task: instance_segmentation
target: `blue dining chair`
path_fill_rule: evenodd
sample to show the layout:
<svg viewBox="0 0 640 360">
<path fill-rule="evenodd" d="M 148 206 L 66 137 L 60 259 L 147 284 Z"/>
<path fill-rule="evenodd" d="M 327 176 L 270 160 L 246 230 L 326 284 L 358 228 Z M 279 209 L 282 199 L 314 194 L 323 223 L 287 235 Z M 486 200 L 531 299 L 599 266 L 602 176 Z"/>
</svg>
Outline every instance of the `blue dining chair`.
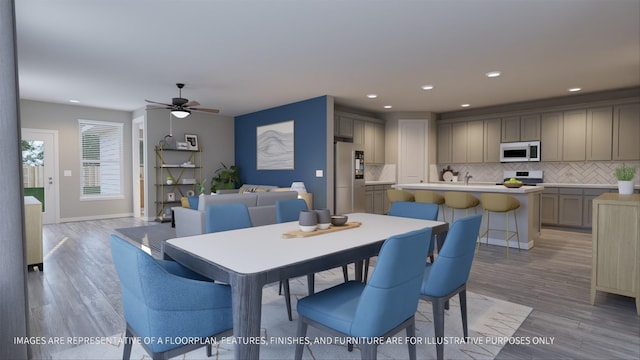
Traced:
<svg viewBox="0 0 640 360">
<path fill-rule="evenodd" d="M 300 339 L 306 336 L 308 325 L 327 331 L 333 335 L 364 339 L 379 338 L 385 339 L 406 328 L 407 337 L 415 337 L 415 318 L 424 271 L 425 258 L 429 244 L 425 239 L 431 239 L 431 228 L 422 229 L 390 237 L 383 244 L 370 280 L 366 283 L 351 281 L 335 286 L 299 300 L 297 305 L 299 315 L 297 335 Z M 361 345 L 361 359 L 375 359 L 377 355 L 377 341 L 363 341 Z M 304 344 L 296 344 L 295 359 L 302 359 Z M 415 344 L 408 343 L 410 360 L 416 358 Z"/>
<path fill-rule="evenodd" d="M 153 359 L 167 359 L 190 351 L 207 345 L 207 356 L 211 356 L 211 342 L 206 340 L 232 334 L 233 326 L 231 292 L 230 286 L 215 283 L 172 261 L 156 259 L 130 243 L 115 235 L 111 235 L 110 242 L 113 261 L 120 281 L 122 304 L 126 326 L 125 341 L 122 359 L 129 359 L 134 338 L 149 339 L 153 341 L 140 343 Z M 186 345 L 177 340 L 190 337 L 198 340 Z M 159 342 L 158 338 L 166 341 Z"/>
<path fill-rule="evenodd" d="M 436 342 L 437 360 L 443 359 L 444 347 L 442 341 L 437 341 L 444 338 L 444 312 L 450 298 L 458 294 L 459 296 L 464 338 L 468 338 L 466 296 L 466 286 L 475 252 L 476 241 L 480 230 L 482 215 L 475 215 L 456 220 L 451 226 L 443 246 L 434 262 L 426 265 L 420 298 L 431 302 L 433 307 L 434 327 Z"/>
<path fill-rule="evenodd" d="M 297 198 L 295 199 L 277 200 L 275 205 L 276 209 L 276 219 L 278 223 L 288 222 L 293 221 L 298 221 L 299 217 L 301 211 L 308 211 L 307 203 L 303 199 Z"/>
<path fill-rule="evenodd" d="M 228 203 L 224 204 L 208 205 L 206 208 L 205 223 L 206 232 L 209 233 L 232 230 L 252 227 L 252 224 L 247 205 L 243 203 Z"/>
<path fill-rule="evenodd" d="M 390 216 L 394 216 L 437 221 L 439 208 L 437 204 L 405 201 L 397 201 L 392 203 L 387 215 Z M 428 256 L 432 263 L 434 260 L 434 247 L 435 239 L 429 242 Z M 370 259 L 365 259 L 363 280 L 366 282 L 368 277 L 368 270 L 370 262 Z"/>
</svg>

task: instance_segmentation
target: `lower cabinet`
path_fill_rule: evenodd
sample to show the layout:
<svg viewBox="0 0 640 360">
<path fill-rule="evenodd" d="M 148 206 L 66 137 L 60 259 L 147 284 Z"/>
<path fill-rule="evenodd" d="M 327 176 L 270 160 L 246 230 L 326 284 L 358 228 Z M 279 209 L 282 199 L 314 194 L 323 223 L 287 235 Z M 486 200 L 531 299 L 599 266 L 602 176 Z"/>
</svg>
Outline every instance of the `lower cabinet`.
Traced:
<svg viewBox="0 0 640 360">
<path fill-rule="evenodd" d="M 386 214 L 388 210 L 389 206 L 388 198 L 386 193 L 387 189 L 391 189 L 391 185 L 366 185 L 366 213 L 382 214 Z"/>
<path fill-rule="evenodd" d="M 545 187 L 541 196 L 541 221 L 542 225 L 551 225 L 572 227 L 588 229 L 592 227 L 592 200 L 601 194 L 616 190 L 591 188 L 559 188 Z"/>
</svg>

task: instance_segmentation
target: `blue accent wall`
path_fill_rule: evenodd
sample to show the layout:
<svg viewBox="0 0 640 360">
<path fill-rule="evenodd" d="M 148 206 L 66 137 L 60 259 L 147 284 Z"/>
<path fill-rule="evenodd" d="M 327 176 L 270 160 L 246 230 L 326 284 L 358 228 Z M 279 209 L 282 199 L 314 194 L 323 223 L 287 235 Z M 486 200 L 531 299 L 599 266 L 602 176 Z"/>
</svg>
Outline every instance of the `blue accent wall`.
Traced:
<svg viewBox="0 0 640 360">
<path fill-rule="evenodd" d="M 327 96 L 323 96 L 235 117 L 235 164 L 239 167 L 239 171 L 242 182 L 247 184 L 270 185 L 276 185 L 282 187 L 290 187 L 293 181 L 303 181 L 308 192 L 313 193 L 314 209 L 327 208 L 327 182 L 326 178 L 327 170 Z M 294 120 L 294 170 L 257 170 L 256 137 L 256 127 L 281 122 Z M 325 177 L 315 177 L 315 172 L 319 169 L 324 171 Z"/>
</svg>

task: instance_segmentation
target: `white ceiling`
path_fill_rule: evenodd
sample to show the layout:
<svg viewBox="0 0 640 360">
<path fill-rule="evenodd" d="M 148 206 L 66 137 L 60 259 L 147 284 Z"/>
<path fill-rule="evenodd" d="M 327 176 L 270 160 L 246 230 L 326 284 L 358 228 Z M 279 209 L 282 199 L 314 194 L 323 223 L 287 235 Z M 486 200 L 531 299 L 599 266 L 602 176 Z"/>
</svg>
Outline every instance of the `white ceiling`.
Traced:
<svg viewBox="0 0 640 360">
<path fill-rule="evenodd" d="M 469 103 L 473 108 L 568 95 L 568 87 L 582 87 L 582 93 L 640 86 L 640 0 L 490 0 L 432 1 L 404 0 L 277 0 L 214 1 L 198 0 L 16 0 L 19 77 L 21 98 L 63 103 L 76 98 L 81 105 L 130 111 L 144 107 L 144 98 L 167 103 L 178 94 L 176 82 L 186 82 L 183 97 L 201 102 L 202 106 L 219 108 L 222 115 L 234 116 L 323 95 L 333 95 L 337 103 L 376 112 L 421 111 L 442 112 L 460 110 L 460 104 Z M 483 74 L 493 70 L 502 70 L 502 77 L 490 79 Z M 420 90 L 425 83 L 435 86 L 432 91 Z M 366 99 L 368 93 L 379 94 L 377 100 Z M 393 105 L 391 110 L 382 109 L 382 105 Z"/>
</svg>

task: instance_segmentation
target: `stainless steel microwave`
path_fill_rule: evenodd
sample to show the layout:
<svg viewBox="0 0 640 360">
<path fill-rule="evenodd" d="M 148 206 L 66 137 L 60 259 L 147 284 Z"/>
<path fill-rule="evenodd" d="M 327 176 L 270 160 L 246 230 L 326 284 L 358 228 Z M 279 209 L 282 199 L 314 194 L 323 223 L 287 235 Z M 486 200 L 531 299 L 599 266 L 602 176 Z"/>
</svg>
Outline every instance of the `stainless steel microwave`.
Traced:
<svg viewBox="0 0 640 360">
<path fill-rule="evenodd" d="M 500 162 L 540 162 L 540 141 L 530 141 L 528 142 L 522 142 L 500 143 Z"/>
</svg>

